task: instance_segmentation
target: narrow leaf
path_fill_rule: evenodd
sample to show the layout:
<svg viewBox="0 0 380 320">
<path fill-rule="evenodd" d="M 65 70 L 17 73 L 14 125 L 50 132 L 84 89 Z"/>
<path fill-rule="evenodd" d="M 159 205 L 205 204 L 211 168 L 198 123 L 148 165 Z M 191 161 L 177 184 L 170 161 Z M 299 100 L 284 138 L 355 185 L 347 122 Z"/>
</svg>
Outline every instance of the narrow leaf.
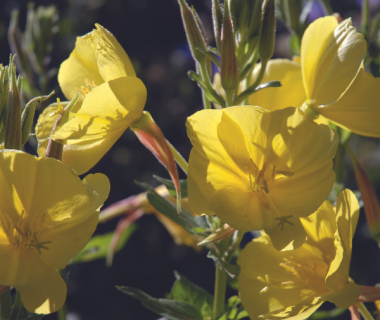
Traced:
<svg viewBox="0 0 380 320">
<path fill-rule="evenodd" d="M 158 314 L 171 320 L 203 320 L 201 313 L 194 307 L 189 304 L 184 302 L 166 299 L 158 299 L 154 298 L 140 290 L 134 288 L 124 287 L 118 287 L 117 285 L 117 289 L 126 294 L 134 298 L 139 299 L 144 306 L 148 309 Z"/>
</svg>

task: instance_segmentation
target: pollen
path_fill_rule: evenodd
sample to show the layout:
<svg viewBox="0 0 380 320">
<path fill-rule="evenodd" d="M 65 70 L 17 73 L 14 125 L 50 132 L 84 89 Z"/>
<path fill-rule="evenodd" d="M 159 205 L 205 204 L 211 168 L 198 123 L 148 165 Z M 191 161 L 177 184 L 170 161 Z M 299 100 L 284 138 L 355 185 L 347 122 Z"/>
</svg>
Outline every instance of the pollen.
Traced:
<svg viewBox="0 0 380 320">
<path fill-rule="evenodd" d="M 89 79 L 85 79 L 85 85 L 82 85 L 80 89 L 76 88 L 74 89 L 79 93 L 80 97 L 79 98 L 83 101 L 87 94 L 97 87 L 95 81 L 90 81 Z"/>
</svg>

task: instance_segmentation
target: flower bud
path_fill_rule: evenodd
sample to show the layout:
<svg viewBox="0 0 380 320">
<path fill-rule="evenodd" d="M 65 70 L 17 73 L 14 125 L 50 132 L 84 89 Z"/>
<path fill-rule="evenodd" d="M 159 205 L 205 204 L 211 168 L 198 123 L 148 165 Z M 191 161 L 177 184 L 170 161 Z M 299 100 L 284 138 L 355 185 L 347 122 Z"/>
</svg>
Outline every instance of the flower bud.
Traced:
<svg viewBox="0 0 380 320">
<path fill-rule="evenodd" d="M 178 0 L 181 10 L 181 14 L 187 38 L 192 55 L 195 60 L 201 63 L 207 58 L 203 53 L 196 49 L 199 48 L 204 52 L 208 51 L 207 50 L 207 45 L 202 35 L 202 28 L 194 15 L 193 11 L 190 8 L 186 3 L 185 0 Z"/>
<path fill-rule="evenodd" d="M 350 147 L 346 143 L 346 149 L 349 156 L 353 164 L 356 181 L 361 194 L 364 205 L 364 209 L 368 225 L 373 238 L 380 244 L 380 204 L 374 188 L 368 176 L 360 164 L 354 153 Z"/>
<path fill-rule="evenodd" d="M 259 49 L 259 54 L 262 61 L 268 61 L 273 55 L 274 50 L 275 32 L 276 27 L 275 6 L 275 0 L 268 0 L 265 10 L 264 15 L 263 22 L 262 31 Z"/>
<path fill-rule="evenodd" d="M 229 102 L 229 94 L 231 94 L 231 91 L 235 91 L 239 83 L 238 78 L 238 70 L 235 51 L 235 43 L 233 33 L 233 27 L 231 17 L 228 8 L 228 4 L 226 1 L 225 6 L 223 21 L 222 33 L 221 50 L 221 82 L 223 87 L 226 92 L 227 96 L 227 102 Z M 230 105 L 230 103 L 227 104 Z"/>
<path fill-rule="evenodd" d="M 130 128 L 136 135 L 139 138 L 140 142 L 152 152 L 163 166 L 167 169 L 170 175 L 175 187 L 177 195 L 177 211 L 180 212 L 181 208 L 181 192 L 178 174 L 174 158 L 170 148 L 162 132 L 153 119 L 149 112 L 143 111 L 141 117 L 132 124 Z"/>
<path fill-rule="evenodd" d="M 21 80 L 20 76 L 16 83 L 16 68 L 13 62 L 9 66 L 9 73 L 10 81 L 8 101 L 7 112 L 7 118 L 6 123 L 5 134 L 4 149 L 12 149 L 21 150 L 22 146 L 21 143 L 22 139 L 21 120 L 21 96 L 19 91 Z"/>
<path fill-rule="evenodd" d="M 214 31 L 214 34 L 218 50 L 221 51 L 221 32 L 223 20 L 223 14 L 220 7 L 219 2 L 218 0 L 212 0 L 212 15 Z"/>
</svg>

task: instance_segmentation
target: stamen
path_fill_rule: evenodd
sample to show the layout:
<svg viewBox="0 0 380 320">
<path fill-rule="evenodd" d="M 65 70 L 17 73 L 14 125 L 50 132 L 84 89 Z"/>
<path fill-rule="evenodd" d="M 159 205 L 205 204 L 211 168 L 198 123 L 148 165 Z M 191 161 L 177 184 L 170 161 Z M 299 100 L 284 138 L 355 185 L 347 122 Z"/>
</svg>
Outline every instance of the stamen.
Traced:
<svg viewBox="0 0 380 320">
<path fill-rule="evenodd" d="M 75 89 L 79 94 L 80 95 L 79 98 L 83 101 L 89 92 L 90 92 L 97 87 L 95 81 L 91 81 L 88 79 L 84 79 L 85 83 L 84 87 L 83 84 L 80 89 L 76 88 Z"/>
</svg>

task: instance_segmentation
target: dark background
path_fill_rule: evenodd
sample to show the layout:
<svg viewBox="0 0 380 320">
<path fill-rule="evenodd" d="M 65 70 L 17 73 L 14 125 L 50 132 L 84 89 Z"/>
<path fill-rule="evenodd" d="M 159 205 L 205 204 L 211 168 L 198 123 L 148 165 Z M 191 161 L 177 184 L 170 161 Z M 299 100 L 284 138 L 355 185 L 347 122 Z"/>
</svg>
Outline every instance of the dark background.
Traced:
<svg viewBox="0 0 380 320">
<path fill-rule="evenodd" d="M 200 91 L 187 76 L 187 70 L 194 70 L 194 63 L 189 52 L 181 20 L 179 6 L 175 0 L 68 0 L 64 1 L 35 1 L 36 5 L 56 5 L 60 14 L 59 32 L 55 40 L 50 67 L 59 67 L 60 63 L 68 57 L 75 44 L 75 38 L 91 31 L 96 23 L 100 23 L 114 34 L 133 62 L 137 75 L 147 87 L 148 95 L 146 107 L 171 143 L 188 159 L 191 146 L 186 135 L 185 125 L 186 117 L 203 108 Z M 147 310 L 137 301 L 116 290 L 115 285 L 136 287 L 155 297 L 163 297 L 169 292 L 174 279 L 173 271 L 176 270 L 207 290 L 213 293 L 214 269 L 213 261 L 206 258 L 206 251 L 197 252 L 187 246 L 176 246 L 166 230 L 154 216 L 145 216 L 137 222 L 138 228 L 126 245 L 115 257 L 112 268 L 106 268 L 104 260 L 69 266 L 70 276 L 67 301 L 68 320 L 122 319 L 145 320 L 160 318 Z M 120 139 L 91 171 L 105 173 L 111 181 L 111 192 L 105 206 L 142 191 L 133 181 L 146 182 L 154 186 L 158 185 L 152 174 L 168 178 L 168 174 L 149 151 L 142 146 L 131 131 L 127 130 Z M 355 239 L 351 275 L 358 284 L 373 285 L 380 281 L 380 257 L 377 245 L 370 237 L 362 214 Z M 8 64 L 10 50 L 6 34 L 11 11 L 17 7 L 20 11 L 20 28 L 24 31 L 27 1 L 0 0 L 0 63 Z M 361 154 L 361 160 L 379 191 L 379 139 L 366 139 L 355 137 L 352 144 Z M 355 25 L 360 25 L 360 1 L 331 0 L 333 10 L 341 13 L 343 18 L 352 17 Z M 189 1 L 189 5 L 194 5 L 204 23 L 211 45 L 213 41 L 210 7 L 211 0 Z M 278 21 L 277 33 L 276 57 L 290 57 L 287 43 L 289 34 L 284 25 Z M 97 235 L 114 230 L 118 218 L 98 226 Z M 349 167 L 347 187 L 356 189 L 352 171 Z M 316 2 L 312 14 L 314 18 L 322 12 Z M 371 14 L 378 12 L 378 1 L 371 1 L 373 5 Z M 49 87 L 57 89 L 57 81 L 53 78 Z M 45 319 L 57 319 L 54 314 Z M 347 312 L 342 318 L 350 318 Z M 65 98 L 58 92 L 58 97 Z"/>
</svg>

